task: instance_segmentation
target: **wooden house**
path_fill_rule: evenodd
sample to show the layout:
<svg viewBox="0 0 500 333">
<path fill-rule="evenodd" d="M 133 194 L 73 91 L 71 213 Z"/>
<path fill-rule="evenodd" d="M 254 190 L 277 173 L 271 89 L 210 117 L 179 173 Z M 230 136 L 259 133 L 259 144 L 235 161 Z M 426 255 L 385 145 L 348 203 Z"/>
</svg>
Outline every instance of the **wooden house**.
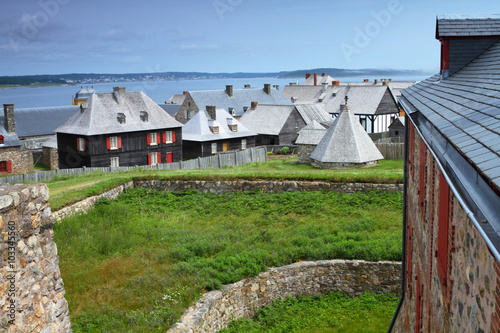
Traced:
<svg viewBox="0 0 500 333">
<path fill-rule="evenodd" d="M 206 111 L 197 112 L 187 123 L 183 128 L 183 154 L 184 158 L 189 159 L 200 157 L 205 157 L 220 153 L 231 151 L 240 151 L 249 148 L 255 147 L 256 139 L 257 134 L 249 130 L 223 109 L 217 109 L 216 106 L 206 106 Z"/>
<path fill-rule="evenodd" d="M 441 69 L 440 73 L 405 90 L 400 101 L 406 113 L 406 143 L 403 237 L 403 263 L 402 296 L 388 332 L 500 332 L 500 88 L 500 15 L 483 16 L 441 16 L 437 18 L 436 37 L 441 42 Z"/>
<path fill-rule="evenodd" d="M 95 93 L 62 125 L 56 129 L 60 168 L 93 167 L 108 167 L 150 165 L 182 161 L 182 125 L 170 116 L 152 100 L 142 92 L 126 92 L 125 87 L 115 87 L 113 93 Z"/>
</svg>

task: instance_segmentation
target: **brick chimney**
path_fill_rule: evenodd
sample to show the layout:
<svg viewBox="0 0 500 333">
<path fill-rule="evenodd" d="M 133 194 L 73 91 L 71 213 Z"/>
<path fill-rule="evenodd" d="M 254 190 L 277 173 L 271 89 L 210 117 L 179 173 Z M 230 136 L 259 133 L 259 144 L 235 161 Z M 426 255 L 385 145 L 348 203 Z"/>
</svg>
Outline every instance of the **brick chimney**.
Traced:
<svg viewBox="0 0 500 333">
<path fill-rule="evenodd" d="M 113 89 L 113 93 L 115 98 L 118 103 L 119 104 L 121 105 L 125 103 L 126 88 L 124 87 L 114 87 Z"/>
<path fill-rule="evenodd" d="M 369 79 L 363 79 L 365 80 L 362 82 L 367 83 L 369 82 Z"/>
<path fill-rule="evenodd" d="M 317 86 L 317 73 L 314 73 L 314 86 Z"/>
<path fill-rule="evenodd" d="M 306 80 L 310 78 L 311 76 L 310 72 L 309 74 L 308 72 L 305 77 L 306 79 Z"/>
<path fill-rule="evenodd" d="M 7 133 L 15 133 L 16 131 L 15 125 L 14 104 L 4 104 L 4 126 Z"/>
<path fill-rule="evenodd" d="M 378 82 L 378 80 L 376 78 L 374 81 L 375 86 Z"/>
<path fill-rule="evenodd" d="M 279 91 L 279 85 L 273 85 L 273 88 Z"/>
<path fill-rule="evenodd" d="M 256 101 L 252 101 L 251 104 L 251 110 L 256 110 L 258 106 L 258 102 Z"/>
<path fill-rule="evenodd" d="M 229 97 L 233 97 L 233 86 L 231 85 L 226 85 L 226 92 Z"/>
<path fill-rule="evenodd" d="M 216 120 L 216 106 L 211 106 L 207 105 L 206 108 L 206 112 L 207 110 L 208 115 L 212 120 Z"/>
<path fill-rule="evenodd" d="M 251 88 L 251 85 L 250 84 L 246 84 L 245 83 L 244 88 Z"/>
<path fill-rule="evenodd" d="M 333 82 L 332 80 L 332 85 L 335 86 L 339 86 L 340 85 L 340 81 L 336 80 L 334 80 Z"/>
<path fill-rule="evenodd" d="M 264 84 L 264 90 L 266 94 L 271 95 L 271 84 Z"/>
<path fill-rule="evenodd" d="M 183 95 L 188 95 L 188 91 L 183 91 Z"/>
<path fill-rule="evenodd" d="M 321 76 L 324 77 L 326 76 L 326 73 L 322 73 Z"/>
</svg>

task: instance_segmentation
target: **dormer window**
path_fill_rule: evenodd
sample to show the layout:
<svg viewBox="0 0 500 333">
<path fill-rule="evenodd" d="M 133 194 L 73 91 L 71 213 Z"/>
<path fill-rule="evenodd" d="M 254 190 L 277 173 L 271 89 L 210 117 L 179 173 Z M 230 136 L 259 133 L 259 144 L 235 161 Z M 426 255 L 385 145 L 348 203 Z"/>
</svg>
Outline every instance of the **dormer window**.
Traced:
<svg viewBox="0 0 500 333">
<path fill-rule="evenodd" d="M 229 107 L 229 109 L 228 109 L 230 114 L 233 116 L 236 114 L 235 108 L 231 107 Z"/>
<path fill-rule="evenodd" d="M 213 134 L 219 134 L 219 126 L 210 126 L 210 130 L 211 130 Z"/>
<path fill-rule="evenodd" d="M 126 122 L 126 117 L 124 113 L 118 113 L 117 115 L 117 119 L 120 124 L 125 124 Z"/>
<path fill-rule="evenodd" d="M 142 122 L 148 122 L 148 113 L 145 111 L 140 111 L 140 118 Z"/>
<path fill-rule="evenodd" d="M 230 130 L 233 132 L 237 132 L 238 130 L 238 129 L 237 125 L 229 125 Z"/>
<path fill-rule="evenodd" d="M 229 128 L 232 132 L 236 132 L 238 131 L 238 127 L 237 123 L 234 118 L 227 118 L 227 124 Z"/>
</svg>

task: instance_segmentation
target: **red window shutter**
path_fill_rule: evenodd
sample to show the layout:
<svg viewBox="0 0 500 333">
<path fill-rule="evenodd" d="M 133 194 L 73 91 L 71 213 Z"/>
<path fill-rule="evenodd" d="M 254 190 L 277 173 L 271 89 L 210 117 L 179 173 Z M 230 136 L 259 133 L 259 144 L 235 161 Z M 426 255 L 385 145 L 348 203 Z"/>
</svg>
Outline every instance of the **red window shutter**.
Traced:
<svg viewBox="0 0 500 333">
<path fill-rule="evenodd" d="M 118 148 L 122 148 L 122 143 L 121 136 L 118 136 L 117 139 Z"/>
<path fill-rule="evenodd" d="M 157 134 L 157 142 L 156 140 L 157 144 L 159 144 L 161 143 L 161 135 L 159 131 Z"/>
<path fill-rule="evenodd" d="M 423 207 L 424 198 L 424 194 L 425 190 L 424 191 L 425 179 L 425 159 L 426 147 L 424 142 L 421 138 L 420 143 L 420 160 L 419 164 L 420 170 L 419 194 L 419 198 L 420 206 Z"/>
<path fill-rule="evenodd" d="M 173 163 L 173 154 L 174 153 L 170 152 L 166 154 L 166 163 Z"/>
<path fill-rule="evenodd" d="M 81 140 L 83 141 L 83 151 L 86 151 L 86 139 Z"/>
<path fill-rule="evenodd" d="M 109 151 L 111 147 L 110 142 L 110 138 L 108 138 L 110 137 L 106 138 L 106 142 L 107 148 Z"/>
<path fill-rule="evenodd" d="M 80 142 L 79 138 L 76 138 L 77 144 L 77 151 L 80 151 Z"/>
<path fill-rule="evenodd" d="M 7 172 L 12 172 L 12 164 L 11 160 L 8 160 L 7 163 Z"/>
<path fill-rule="evenodd" d="M 159 151 L 157 154 L 157 163 L 160 164 L 161 164 L 161 154 Z"/>
<path fill-rule="evenodd" d="M 450 204 L 449 206 L 450 192 L 449 186 L 443 174 L 440 171 L 439 184 L 439 195 L 438 226 L 437 253 L 438 269 L 442 285 L 445 287 L 448 270 L 448 241 L 449 229 L 448 225 Z"/>
<path fill-rule="evenodd" d="M 175 142 L 176 142 L 176 132 L 174 131 L 172 131 L 172 141 Z"/>
<path fill-rule="evenodd" d="M 151 145 L 151 140 L 149 132 L 147 135 L 147 145 Z"/>
<path fill-rule="evenodd" d="M 148 154 L 148 165 L 151 165 L 151 154 Z"/>
<path fill-rule="evenodd" d="M 166 143 L 166 132 L 163 132 L 163 143 Z"/>
</svg>

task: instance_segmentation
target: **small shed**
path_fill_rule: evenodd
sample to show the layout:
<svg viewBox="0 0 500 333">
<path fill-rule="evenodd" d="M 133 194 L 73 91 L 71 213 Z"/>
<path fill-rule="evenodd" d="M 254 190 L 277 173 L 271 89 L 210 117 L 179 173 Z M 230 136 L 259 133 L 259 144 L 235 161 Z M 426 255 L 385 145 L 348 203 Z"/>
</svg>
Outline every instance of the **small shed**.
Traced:
<svg viewBox="0 0 500 333">
<path fill-rule="evenodd" d="M 311 155 L 312 165 L 319 168 L 347 168 L 364 167 L 376 165 L 383 157 L 367 133 L 357 120 L 347 105 L 347 97 L 346 104 L 342 105 L 340 114 L 335 120 Z"/>
<path fill-rule="evenodd" d="M 318 121 L 313 120 L 310 124 L 304 127 L 299 133 L 296 143 L 298 147 L 298 159 L 299 163 L 311 163 L 310 157 L 312 153 L 320 142 L 324 135 L 326 134 L 327 130 L 324 126 L 317 122 Z"/>
</svg>

